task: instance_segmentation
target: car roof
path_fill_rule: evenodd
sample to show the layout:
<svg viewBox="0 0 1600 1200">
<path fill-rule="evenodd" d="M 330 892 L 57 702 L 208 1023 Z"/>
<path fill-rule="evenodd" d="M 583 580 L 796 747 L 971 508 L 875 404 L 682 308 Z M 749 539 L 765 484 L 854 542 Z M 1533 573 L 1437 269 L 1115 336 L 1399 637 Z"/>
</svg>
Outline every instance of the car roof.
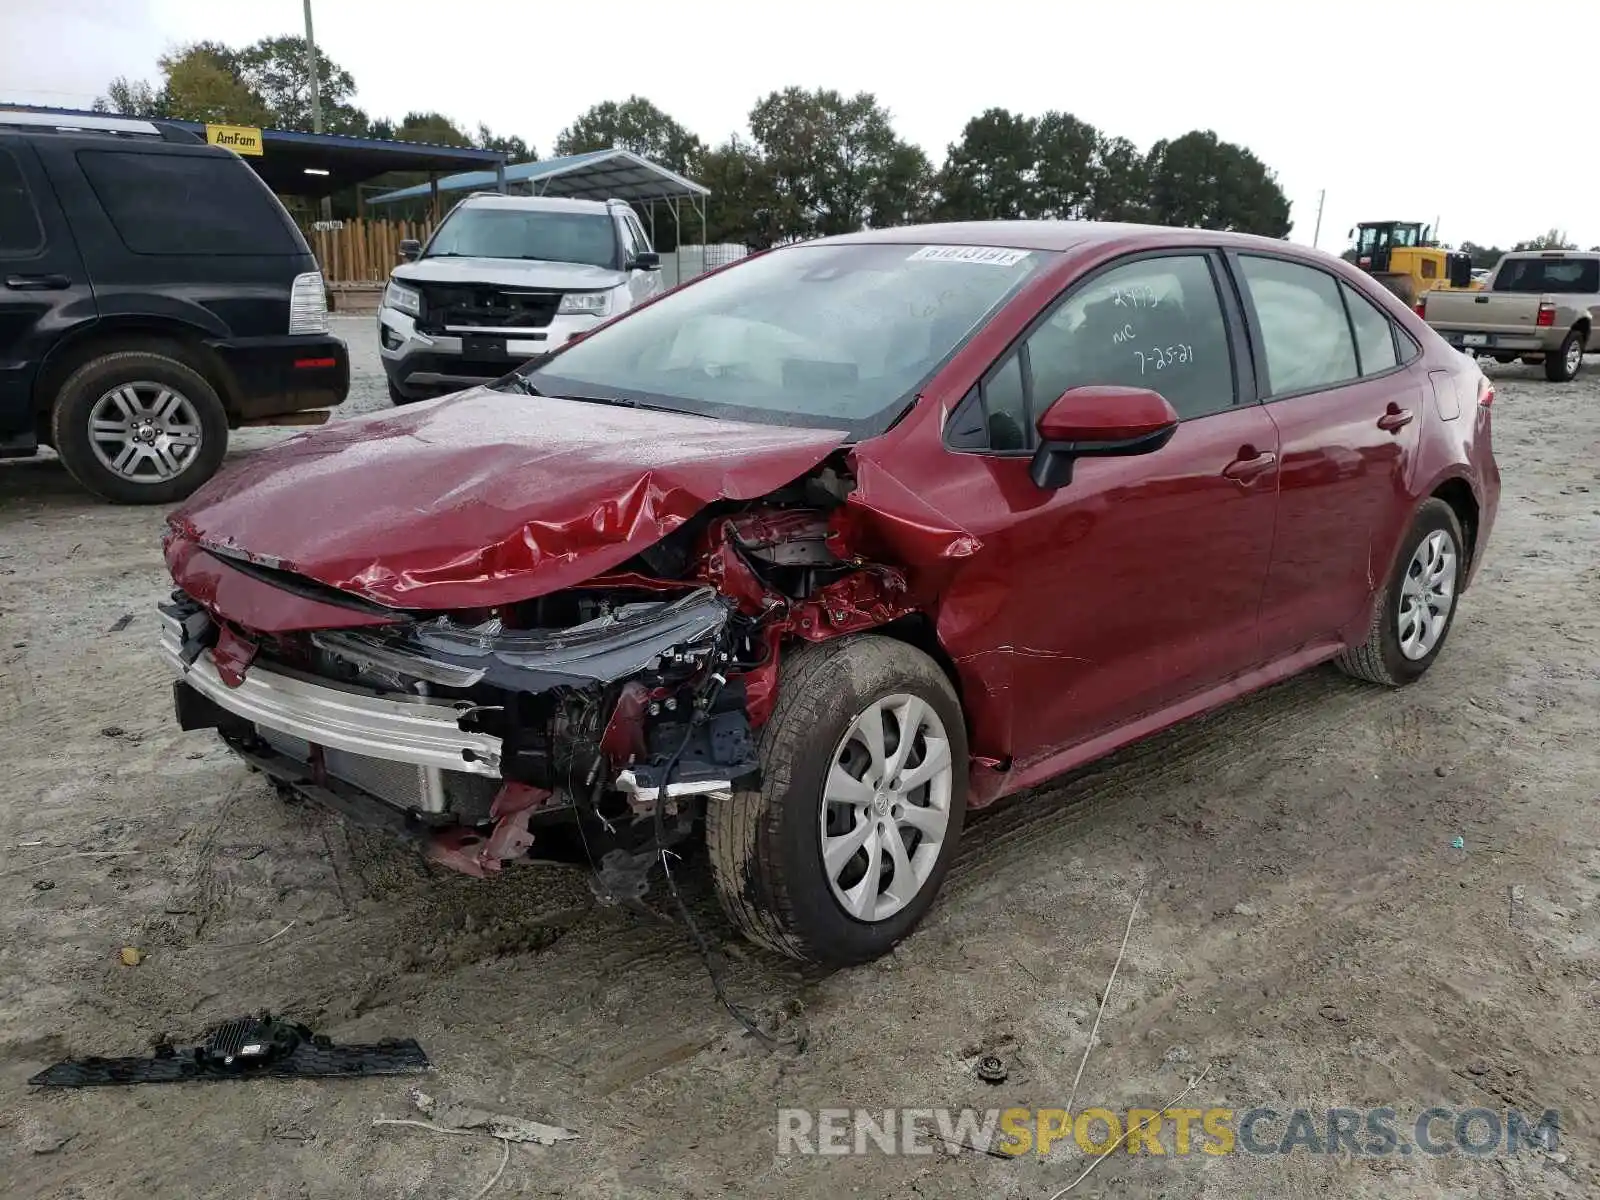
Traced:
<svg viewBox="0 0 1600 1200">
<path fill-rule="evenodd" d="M 1116 241 L 1148 244 L 1153 247 L 1172 245 L 1210 245 L 1259 248 L 1309 250 L 1278 239 L 1236 233 L 1127 223 L 1051 220 L 1004 220 L 923 224 L 867 231 L 819 239 L 820 243 L 928 243 L 987 246 L 1044 251 L 1063 251 L 1089 243 Z"/>
<path fill-rule="evenodd" d="M 611 202 L 598 200 L 508 195 L 493 193 L 474 193 L 462 200 L 460 204 L 484 207 L 541 211 L 603 214 L 610 211 Z"/>
</svg>

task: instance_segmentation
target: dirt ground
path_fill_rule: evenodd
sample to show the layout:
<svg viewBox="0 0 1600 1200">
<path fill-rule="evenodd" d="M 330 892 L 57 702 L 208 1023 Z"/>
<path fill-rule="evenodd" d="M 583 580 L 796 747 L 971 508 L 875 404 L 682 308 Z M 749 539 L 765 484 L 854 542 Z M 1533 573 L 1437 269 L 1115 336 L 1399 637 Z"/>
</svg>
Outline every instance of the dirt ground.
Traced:
<svg viewBox="0 0 1600 1200">
<path fill-rule="evenodd" d="M 720 1010 L 692 943 L 679 924 L 597 906 L 576 870 L 528 868 L 489 883 L 431 873 L 409 851 L 304 806 L 287 806 L 208 736 L 175 730 L 153 607 L 168 589 L 158 551 L 159 511 L 104 506 L 78 491 L 52 458 L 0 465 L 0 1189 L 9 1197 L 473 1197 L 500 1165 L 500 1143 L 371 1122 L 411 1114 L 407 1078 L 37 1091 L 25 1079 L 63 1055 L 139 1053 L 163 1032 L 183 1045 L 221 1018 L 271 1007 L 344 1041 L 415 1035 L 438 1066 L 429 1090 L 580 1133 L 559 1147 L 515 1146 L 489 1196 L 1051 1197 L 1090 1163 L 1068 1140 L 1044 1156 L 777 1156 L 777 1108 L 1065 1105 L 1136 891 L 1145 890 L 1076 1106 L 1159 1107 L 1210 1065 L 1186 1106 L 1397 1108 L 1402 1119 L 1429 1106 L 1561 1111 L 1559 1150 L 1506 1156 L 1112 1155 L 1071 1196 L 1576 1197 L 1600 1192 L 1600 470 L 1600 358 L 1580 383 L 1551 386 L 1534 367 L 1491 367 L 1505 499 L 1492 547 L 1439 663 L 1420 685 L 1390 693 L 1321 669 L 1152 740 L 972 823 L 942 898 L 921 930 L 883 964 L 832 974 L 811 973 L 739 943 L 719 916 L 700 868 L 684 870 L 692 910 L 728 957 L 728 991 L 767 1020 L 806 1030 L 806 1049 L 767 1051 Z M 369 319 L 339 319 L 361 363 L 352 411 L 385 405 Z M 1010 1078 L 992 1088 L 974 1077 L 974 1056 L 1001 1054 Z M 283 435 L 252 432 L 235 454 Z M 124 945 L 146 952 L 137 967 L 118 960 Z"/>
</svg>

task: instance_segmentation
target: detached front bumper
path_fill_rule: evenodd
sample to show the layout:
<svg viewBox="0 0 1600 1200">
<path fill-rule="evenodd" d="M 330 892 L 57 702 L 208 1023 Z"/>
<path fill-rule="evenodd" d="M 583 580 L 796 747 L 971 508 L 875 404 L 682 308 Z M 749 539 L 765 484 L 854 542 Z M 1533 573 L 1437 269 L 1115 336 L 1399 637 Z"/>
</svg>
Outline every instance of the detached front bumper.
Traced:
<svg viewBox="0 0 1600 1200">
<path fill-rule="evenodd" d="M 649 830 L 657 803 L 682 817 L 684 798 L 723 791 L 756 768 L 742 688 L 727 689 L 717 667 L 726 657 L 732 608 L 706 588 L 675 600 L 625 604 L 601 618 L 555 629 L 502 629 L 498 621 L 466 627 L 441 617 L 380 628 L 325 630 L 276 639 L 226 626 L 181 591 L 162 610 L 161 655 L 176 674 L 175 709 L 181 729 L 217 729 L 250 766 L 365 823 L 427 835 L 432 858 L 471 874 L 492 873 L 532 845 L 528 821 L 592 816 L 609 830 L 623 824 Z"/>
<path fill-rule="evenodd" d="M 236 688 L 223 681 L 209 648 L 200 648 L 191 661 L 185 661 L 185 632 L 181 620 L 163 611 L 160 648 L 165 661 L 179 675 L 181 683 L 220 708 L 259 727 L 327 749 L 426 768 L 499 778 L 501 740 L 484 732 L 462 732 L 458 707 L 397 694 L 385 695 L 297 677 L 260 666 L 251 667 Z"/>
</svg>

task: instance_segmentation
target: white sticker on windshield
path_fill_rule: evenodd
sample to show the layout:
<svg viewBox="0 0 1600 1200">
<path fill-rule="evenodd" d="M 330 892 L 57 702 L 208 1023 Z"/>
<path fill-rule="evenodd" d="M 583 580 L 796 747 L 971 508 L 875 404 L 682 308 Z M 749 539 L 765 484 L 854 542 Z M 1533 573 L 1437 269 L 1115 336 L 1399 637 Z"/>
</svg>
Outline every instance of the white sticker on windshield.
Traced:
<svg viewBox="0 0 1600 1200">
<path fill-rule="evenodd" d="M 1031 252 L 1026 250 L 979 246 L 923 246 L 908 256 L 908 261 L 927 260 L 950 261 L 1011 267 L 1026 259 Z"/>
</svg>

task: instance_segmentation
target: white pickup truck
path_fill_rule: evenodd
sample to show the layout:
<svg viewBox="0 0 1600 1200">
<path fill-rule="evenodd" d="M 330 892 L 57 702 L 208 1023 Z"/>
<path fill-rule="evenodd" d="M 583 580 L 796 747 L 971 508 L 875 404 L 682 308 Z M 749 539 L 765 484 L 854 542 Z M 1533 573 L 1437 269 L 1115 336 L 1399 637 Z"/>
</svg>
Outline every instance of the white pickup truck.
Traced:
<svg viewBox="0 0 1600 1200">
<path fill-rule="evenodd" d="M 1547 379 L 1558 382 L 1570 381 L 1581 369 L 1586 350 L 1600 351 L 1600 338 L 1593 333 L 1600 320 L 1600 252 L 1532 251 L 1504 255 L 1483 291 L 1441 290 L 1425 292 L 1424 319 L 1456 348 L 1507 363 L 1520 359 L 1526 363 L 1543 362 Z"/>
</svg>

